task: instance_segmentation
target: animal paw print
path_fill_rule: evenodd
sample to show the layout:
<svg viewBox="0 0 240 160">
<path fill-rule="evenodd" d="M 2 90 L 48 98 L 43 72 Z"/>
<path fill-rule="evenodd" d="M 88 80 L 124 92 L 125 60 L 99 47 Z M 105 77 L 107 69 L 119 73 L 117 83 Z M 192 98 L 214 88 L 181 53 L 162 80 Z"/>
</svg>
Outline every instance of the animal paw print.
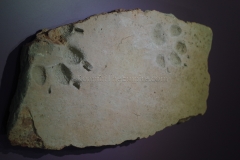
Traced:
<svg viewBox="0 0 240 160">
<path fill-rule="evenodd" d="M 82 51 L 73 46 L 69 45 L 67 45 L 68 51 L 64 54 L 63 59 L 64 57 L 64 62 L 60 62 L 48 68 L 51 68 L 50 72 L 45 66 L 41 65 L 38 65 L 34 66 L 31 70 L 31 76 L 33 80 L 38 85 L 42 86 L 46 83 L 48 76 L 48 74 L 53 74 L 53 76 L 59 84 L 64 85 L 72 85 L 79 90 L 81 85 L 81 81 L 77 79 L 73 79 L 74 75 L 71 70 L 67 65 L 72 65 L 70 66 L 81 64 L 83 68 L 84 69 L 89 72 L 93 69 L 93 66 L 87 61 L 86 60 L 84 55 Z M 31 51 L 30 56 L 34 57 L 31 59 L 34 59 L 35 53 L 40 54 L 47 51 L 47 52 L 52 51 L 52 46 L 49 48 L 45 48 L 51 45 L 50 44 L 46 45 L 41 43 L 33 44 Z M 73 31 L 76 31 L 76 34 L 83 34 L 85 30 L 78 28 L 74 27 L 73 23 L 72 25 L 67 25 L 61 28 L 63 38 L 64 37 L 71 36 L 72 33 L 73 35 Z M 51 94 L 52 90 L 51 85 L 48 90 L 48 93 Z M 49 56 L 52 56 L 50 52 Z M 38 48 L 42 48 L 41 50 Z"/>
<path fill-rule="evenodd" d="M 161 54 L 161 53 L 156 56 L 156 62 L 160 67 L 165 68 L 167 63 L 165 62 L 167 61 L 171 62 L 169 63 L 175 66 L 180 66 L 182 63 L 181 56 L 185 55 L 187 52 L 187 47 L 184 41 L 177 41 L 172 48 L 173 48 L 171 52 L 168 53 L 168 55 Z M 161 24 L 157 23 L 154 29 L 154 35 L 155 43 L 158 45 L 163 45 L 166 41 L 166 35 Z M 173 37 L 177 37 L 182 34 L 182 29 L 177 25 L 171 25 L 170 29 L 170 35 Z M 186 64 L 183 65 L 186 66 Z"/>
</svg>

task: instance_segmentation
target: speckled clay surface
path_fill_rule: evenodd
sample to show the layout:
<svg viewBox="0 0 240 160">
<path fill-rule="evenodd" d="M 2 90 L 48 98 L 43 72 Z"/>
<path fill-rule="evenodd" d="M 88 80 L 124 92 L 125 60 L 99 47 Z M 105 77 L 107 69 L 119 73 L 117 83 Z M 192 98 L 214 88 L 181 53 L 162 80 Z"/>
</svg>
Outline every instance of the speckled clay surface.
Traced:
<svg viewBox="0 0 240 160">
<path fill-rule="evenodd" d="M 120 10 L 109 13 L 93 16 L 85 20 L 50 30 L 44 30 L 36 35 L 36 39 L 22 50 L 21 71 L 18 88 L 12 102 L 9 123 L 9 138 L 12 144 L 30 147 L 58 150 L 71 145 L 81 148 L 89 146 L 115 145 L 130 140 L 147 137 L 167 127 L 177 123 L 186 121 L 190 117 L 205 113 L 210 79 L 208 71 L 208 57 L 212 40 L 212 32 L 210 28 L 196 23 L 184 22 L 171 15 L 161 13 L 157 11 L 145 11 L 137 10 L 127 11 Z"/>
</svg>

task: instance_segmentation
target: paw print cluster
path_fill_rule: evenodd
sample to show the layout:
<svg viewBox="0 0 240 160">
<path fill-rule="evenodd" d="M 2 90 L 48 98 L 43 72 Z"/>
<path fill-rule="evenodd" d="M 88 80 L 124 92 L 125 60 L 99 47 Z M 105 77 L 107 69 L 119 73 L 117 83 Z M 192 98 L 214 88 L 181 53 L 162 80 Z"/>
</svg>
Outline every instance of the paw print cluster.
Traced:
<svg viewBox="0 0 240 160">
<path fill-rule="evenodd" d="M 156 57 L 156 61 L 159 66 L 163 68 L 165 68 L 167 64 L 166 61 L 169 61 L 172 65 L 176 66 L 180 66 L 182 63 L 181 56 L 182 56 L 187 53 L 187 47 L 184 41 L 178 41 L 174 44 L 173 48 L 175 48 L 167 55 L 166 55 L 159 53 Z M 164 45 L 162 44 L 166 43 L 166 35 L 162 26 L 159 22 L 158 24 L 155 25 L 153 32 L 153 36 L 156 44 L 159 45 Z M 182 33 L 182 29 L 177 25 L 173 24 L 169 29 L 170 31 L 170 35 L 173 37 L 177 37 Z M 184 65 L 186 65 L 185 63 Z"/>
<path fill-rule="evenodd" d="M 81 81 L 73 78 L 73 74 L 70 69 L 64 62 L 61 62 L 56 65 L 52 66 L 53 72 L 54 76 L 59 84 L 66 85 L 68 85 L 71 83 L 75 88 L 80 89 L 80 85 Z M 67 46 L 69 52 L 65 53 L 64 55 L 64 59 L 65 59 L 67 64 L 73 65 L 82 64 L 82 67 L 88 71 L 92 71 L 93 67 L 88 61 L 87 62 L 83 53 L 83 52 L 75 47 L 71 46 Z M 46 68 L 42 65 L 37 65 L 33 67 L 31 71 L 31 76 L 37 85 L 44 85 L 48 76 L 46 75 L 48 74 Z M 50 43 L 46 43 L 41 41 L 34 44 L 30 53 L 33 54 L 29 57 L 34 60 L 34 54 L 37 53 L 42 53 L 47 51 L 50 49 L 44 49 L 44 45 L 46 47 L 45 48 L 50 46 Z M 83 30 L 79 28 L 74 28 L 73 24 L 68 26 L 66 26 L 62 27 L 63 33 L 64 31 L 63 35 L 68 36 L 75 30 L 78 33 L 83 34 Z M 51 93 L 51 87 L 50 85 L 48 92 Z"/>
</svg>

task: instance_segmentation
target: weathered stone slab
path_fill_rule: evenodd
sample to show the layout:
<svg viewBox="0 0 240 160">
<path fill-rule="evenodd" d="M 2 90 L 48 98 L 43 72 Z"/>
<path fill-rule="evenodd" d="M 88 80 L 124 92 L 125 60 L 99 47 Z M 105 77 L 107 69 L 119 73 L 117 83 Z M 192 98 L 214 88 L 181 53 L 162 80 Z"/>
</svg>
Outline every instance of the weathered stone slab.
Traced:
<svg viewBox="0 0 240 160">
<path fill-rule="evenodd" d="M 196 23 L 184 22 L 171 15 L 153 11 L 144 11 L 139 10 L 125 11 L 120 10 L 109 13 L 93 16 L 85 20 L 50 30 L 44 30 L 36 35 L 36 39 L 25 47 L 22 52 L 21 71 L 18 87 L 12 102 L 9 123 L 9 139 L 13 145 L 19 145 L 23 146 L 58 150 L 71 145 L 81 148 L 89 146 L 116 145 L 129 140 L 147 137 L 154 134 L 168 126 L 186 121 L 190 117 L 205 113 L 210 79 L 208 71 L 208 59 L 212 38 L 212 32 L 210 28 Z"/>
</svg>

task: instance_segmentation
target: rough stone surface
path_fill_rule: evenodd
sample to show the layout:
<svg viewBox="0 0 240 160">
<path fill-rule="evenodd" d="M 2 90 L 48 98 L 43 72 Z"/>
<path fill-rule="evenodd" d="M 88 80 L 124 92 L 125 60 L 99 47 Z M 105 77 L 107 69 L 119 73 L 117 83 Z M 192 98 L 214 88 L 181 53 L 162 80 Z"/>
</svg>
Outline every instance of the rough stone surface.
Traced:
<svg viewBox="0 0 240 160">
<path fill-rule="evenodd" d="M 34 148 L 54 149 L 58 150 L 71 145 L 81 148 L 89 146 L 116 145 L 125 141 L 148 137 L 168 126 L 186 121 L 193 116 L 205 114 L 210 79 L 207 62 L 212 40 L 212 32 L 210 28 L 196 23 L 184 22 L 169 14 L 164 14 L 157 11 L 142 11 L 138 9 L 130 11 L 119 10 L 108 13 L 93 16 L 85 20 L 50 30 L 43 30 L 36 35 L 36 39 L 31 43 L 25 46 L 22 51 L 21 70 L 17 91 L 12 101 L 8 129 L 8 135 L 12 145 L 19 145 Z"/>
</svg>

